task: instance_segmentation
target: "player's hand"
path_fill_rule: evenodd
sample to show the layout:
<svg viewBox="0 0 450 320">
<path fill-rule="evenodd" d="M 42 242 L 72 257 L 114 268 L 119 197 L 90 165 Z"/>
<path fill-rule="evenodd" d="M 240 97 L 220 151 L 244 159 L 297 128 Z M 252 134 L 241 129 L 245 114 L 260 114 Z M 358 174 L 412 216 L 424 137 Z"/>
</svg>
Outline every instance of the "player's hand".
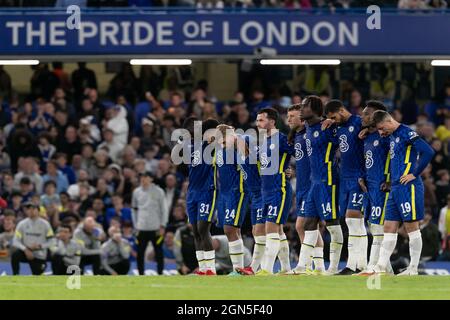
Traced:
<svg viewBox="0 0 450 320">
<path fill-rule="evenodd" d="M 368 191 L 365 181 L 363 178 L 359 178 L 358 181 L 359 184 L 361 188 L 364 193 L 367 193 Z"/>
<path fill-rule="evenodd" d="M 360 139 L 365 139 L 367 137 L 369 130 L 368 132 L 368 128 L 365 128 L 363 129 L 359 132 L 358 137 Z"/>
<path fill-rule="evenodd" d="M 293 171 L 289 166 L 285 171 L 285 173 L 286 177 L 290 179 L 293 175 Z"/>
<path fill-rule="evenodd" d="M 389 192 L 391 188 L 391 186 L 390 182 L 383 182 L 380 186 L 380 190 L 384 192 Z"/>
<path fill-rule="evenodd" d="M 34 258 L 33 254 L 31 250 L 27 248 L 24 252 L 27 259 L 28 260 L 33 260 Z"/>
<path fill-rule="evenodd" d="M 400 183 L 405 185 L 406 184 L 415 179 L 417 178 L 412 174 L 411 173 L 406 175 L 405 175 L 400 178 Z"/>
<path fill-rule="evenodd" d="M 37 250 L 41 249 L 41 245 L 37 244 L 33 244 L 27 247 L 32 251 L 35 250 Z"/>
<path fill-rule="evenodd" d="M 326 119 L 322 121 L 321 129 L 322 131 L 329 128 L 330 127 L 335 123 L 335 121 L 331 119 Z"/>
<path fill-rule="evenodd" d="M 164 236 L 165 232 L 165 228 L 162 226 L 160 226 L 159 233 L 160 236 Z"/>
</svg>

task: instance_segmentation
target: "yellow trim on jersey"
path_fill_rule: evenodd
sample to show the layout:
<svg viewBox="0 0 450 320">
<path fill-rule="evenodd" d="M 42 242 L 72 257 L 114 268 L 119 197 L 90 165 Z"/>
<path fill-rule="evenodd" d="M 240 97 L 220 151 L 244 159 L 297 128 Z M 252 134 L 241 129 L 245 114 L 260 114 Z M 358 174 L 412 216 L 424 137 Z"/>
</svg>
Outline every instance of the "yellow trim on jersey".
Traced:
<svg viewBox="0 0 450 320">
<path fill-rule="evenodd" d="M 261 175 L 261 164 L 259 160 L 257 160 L 257 164 L 258 174 Z"/>
<path fill-rule="evenodd" d="M 22 233 L 18 230 L 16 230 L 15 235 L 16 238 L 21 239 L 22 237 Z"/>
<path fill-rule="evenodd" d="M 211 222 L 215 206 L 216 198 L 217 180 L 216 182 L 217 174 L 216 157 L 216 153 L 214 149 L 214 154 L 213 158 L 212 165 L 214 169 L 214 179 L 213 177 L 214 183 L 214 187 L 213 198 L 211 207 L 210 212 L 208 218 L 208 222 Z"/>
<path fill-rule="evenodd" d="M 390 162 L 390 155 L 388 152 L 386 160 L 385 165 L 384 173 L 386 177 L 386 182 L 389 182 L 390 180 L 390 174 L 389 170 Z"/>
<path fill-rule="evenodd" d="M 283 213 L 286 197 L 286 191 L 284 186 L 283 185 L 281 192 L 282 190 L 282 199 L 280 209 L 278 213 L 278 217 L 277 218 L 276 223 L 279 224 Z"/>
<path fill-rule="evenodd" d="M 385 195 L 384 206 L 383 204 L 382 214 L 380 220 L 380 225 L 384 225 L 385 214 L 387 202 L 389 197 L 389 193 L 388 191 Z"/>
<path fill-rule="evenodd" d="M 406 152 L 405 159 L 404 163 L 407 164 L 405 171 L 404 171 L 403 175 L 407 175 L 408 174 L 411 167 L 411 163 L 409 161 L 411 149 L 411 145 L 408 145 Z"/>
<path fill-rule="evenodd" d="M 325 158 L 325 163 L 327 164 L 328 180 L 328 185 L 332 186 L 332 164 L 329 160 L 330 155 L 331 151 L 332 144 L 330 141 L 328 144 L 326 153 Z"/>
<path fill-rule="evenodd" d="M 287 153 L 284 153 L 282 157 L 282 159 L 280 163 L 279 172 L 281 175 L 284 171 L 284 165 L 287 155 Z"/>
<path fill-rule="evenodd" d="M 337 219 L 336 204 L 336 185 L 332 185 L 332 219 Z"/>
<path fill-rule="evenodd" d="M 416 215 L 415 198 L 415 187 L 412 183 L 411 188 L 411 197 L 412 213 L 412 220 L 416 220 Z"/>
<path fill-rule="evenodd" d="M 244 183 L 242 170 L 239 170 L 239 176 L 240 174 L 239 181 L 239 189 L 240 193 L 243 193 L 244 191 Z"/>
<path fill-rule="evenodd" d="M 210 211 L 208 218 L 208 222 L 211 222 L 213 213 L 214 211 L 216 199 L 216 190 L 214 190 L 213 197 L 213 199 Z"/>
<path fill-rule="evenodd" d="M 239 221 L 241 211 L 242 207 L 243 200 L 245 195 L 243 192 L 241 192 L 239 201 L 237 209 L 237 211 L 234 222 L 234 226 L 237 226 Z"/>
</svg>

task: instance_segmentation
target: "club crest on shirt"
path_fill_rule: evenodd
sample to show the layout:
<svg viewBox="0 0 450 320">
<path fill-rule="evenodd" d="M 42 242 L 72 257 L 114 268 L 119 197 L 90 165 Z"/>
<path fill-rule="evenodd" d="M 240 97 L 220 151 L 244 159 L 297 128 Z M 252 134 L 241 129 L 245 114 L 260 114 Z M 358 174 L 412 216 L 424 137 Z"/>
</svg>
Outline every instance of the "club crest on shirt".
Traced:
<svg viewBox="0 0 450 320">
<path fill-rule="evenodd" d="M 313 135 L 316 139 L 319 135 L 319 132 L 317 131 L 316 130 L 313 134 Z"/>
<path fill-rule="evenodd" d="M 375 140 L 373 143 L 373 147 L 374 145 L 375 147 L 379 145 L 379 140 Z"/>
<path fill-rule="evenodd" d="M 400 139 L 398 136 L 395 140 L 396 144 L 397 143 L 401 140 Z"/>
<path fill-rule="evenodd" d="M 412 139 L 418 137 L 418 135 L 415 131 L 411 131 L 407 134 L 409 134 L 411 140 Z"/>
<path fill-rule="evenodd" d="M 349 132 L 353 132 L 354 131 L 354 127 L 352 126 L 349 127 Z"/>
</svg>

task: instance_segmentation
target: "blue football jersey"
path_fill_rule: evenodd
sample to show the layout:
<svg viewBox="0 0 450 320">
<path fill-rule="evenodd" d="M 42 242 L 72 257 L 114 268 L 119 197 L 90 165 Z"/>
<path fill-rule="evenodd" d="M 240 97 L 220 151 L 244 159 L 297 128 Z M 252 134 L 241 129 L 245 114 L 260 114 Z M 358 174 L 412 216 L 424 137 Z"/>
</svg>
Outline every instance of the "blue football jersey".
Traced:
<svg viewBox="0 0 450 320">
<path fill-rule="evenodd" d="M 361 139 L 357 138 L 362 126 L 362 121 L 360 117 L 355 115 L 352 115 L 347 122 L 337 127 L 337 135 L 339 140 L 340 160 L 340 179 L 356 179 L 364 177 L 364 143 Z"/>
<path fill-rule="evenodd" d="M 238 170 L 239 166 L 238 167 L 237 161 L 236 152 L 234 148 L 222 148 L 218 147 L 216 153 L 216 161 L 219 185 L 221 192 L 234 192 L 238 190 L 243 192 L 243 176 L 242 171 Z"/>
<path fill-rule="evenodd" d="M 336 128 L 332 127 L 324 130 L 321 129 L 321 124 L 320 122 L 312 126 L 306 125 L 306 145 L 308 157 L 309 157 L 312 182 L 320 182 L 325 183 L 330 186 L 337 183 L 338 171 L 337 165 L 335 161 L 335 156 L 338 143 L 336 136 Z"/>
<path fill-rule="evenodd" d="M 250 191 L 260 191 L 261 189 L 260 164 L 258 158 L 258 147 L 255 139 L 250 136 L 246 135 L 238 135 L 238 139 L 244 139 L 246 144 L 249 149 L 249 155 L 246 156 L 238 152 L 238 163 L 239 169 L 243 175 L 244 185 L 244 189 Z"/>
<path fill-rule="evenodd" d="M 389 166 L 390 162 L 389 149 L 389 138 L 385 137 L 381 137 L 377 131 L 369 134 L 364 140 L 364 151 L 366 174 L 366 180 L 370 183 L 379 184 L 385 181 L 389 181 Z"/>
<path fill-rule="evenodd" d="M 189 165 L 189 181 L 188 190 L 196 191 L 211 190 L 216 189 L 216 172 L 215 159 L 212 164 L 210 163 L 206 163 L 203 158 L 203 153 L 208 144 L 207 142 L 203 142 L 198 148 L 195 144 L 190 143 L 188 147 L 190 151 L 191 157 L 191 162 Z M 212 154 L 213 160 L 215 156 L 214 153 L 216 152 L 212 148 Z"/>
<path fill-rule="evenodd" d="M 311 183 L 311 176 L 310 163 L 307 152 L 306 133 L 306 129 L 296 133 L 295 138 L 295 142 L 294 147 L 295 151 L 296 173 L 296 193 L 301 193 L 305 191 L 310 189 Z"/>
<path fill-rule="evenodd" d="M 392 185 L 398 184 L 401 176 L 406 175 L 413 172 L 417 166 L 418 153 L 416 149 L 413 145 L 414 141 L 419 138 L 418 134 L 407 126 L 402 124 L 390 135 L 390 155 L 391 161 L 390 166 Z M 416 178 L 420 180 L 420 177 Z"/>
<path fill-rule="evenodd" d="M 286 135 L 278 131 L 270 137 L 269 135 L 261 145 L 260 156 L 262 192 L 265 193 L 269 193 L 275 191 L 285 189 L 287 181 L 285 174 L 285 171 L 289 165 L 291 156 L 295 154 L 294 147 L 288 144 Z"/>
</svg>

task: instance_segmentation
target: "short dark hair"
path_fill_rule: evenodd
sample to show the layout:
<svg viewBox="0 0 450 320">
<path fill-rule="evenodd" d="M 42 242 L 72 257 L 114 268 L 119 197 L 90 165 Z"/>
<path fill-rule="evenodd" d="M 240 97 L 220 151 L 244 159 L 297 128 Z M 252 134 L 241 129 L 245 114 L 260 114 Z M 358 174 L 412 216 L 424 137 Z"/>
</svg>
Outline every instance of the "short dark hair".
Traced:
<svg viewBox="0 0 450 320">
<path fill-rule="evenodd" d="M 44 191 L 49 185 L 53 185 L 56 189 L 57 185 L 53 180 L 49 180 L 45 182 L 44 185 Z"/>
<path fill-rule="evenodd" d="M 60 228 L 69 229 L 70 232 L 72 232 L 72 228 L 70 224 L 68 223 L 64 223 L 60 225 Z"/>
<path fill-rule="evenodd" d="M 204 134 L 207 130 L 211 129 L 215 129 L 220 123 L 215 119 L 209 118 L 211 119 L 204 120 L 202 123 L 202 134 Z"/>
<path fill-rule="evenodd" d="M 374 125 L 376 125 L 391 117 L 391 115 L 386 111 L 380 110 L 378 110 L 374 112 L 372 117 Z"/>
<path fill-rule="evenodd" d="M 301 104 L 293 104 L 295 105 L 291 105 L 288 109 L 288 113 L 290 111 L 299 111 L 301 108 Z"/>
<path fill-rule="evenodd" d="M 341 101 L 336 99 L 331 99 L 333 100 L 328 101 L 325 106 L 325 114 L 338 112 L 341 108 L 345 108 L 344 104 Z"/>
<path fill-rule="evenodd" d="M 264 108 L 260 110 L 259 110 L 257 114 L 261 114 L 266 113 L 268 118 L 275 121 L 275 123 L 278 119 L 279 115 L 278 111 L 273 108 Z"/>
<path fill-rule="evenodd" d="M 20 184 L 24 184 L 28 185 L 32 183 L 30 179 L 31 178 L 26 177 L 22 177 L 20 180 Z"/>
<path fill-rule="evenodd" d="M 309 105 L 314 114 L 321 116 L 323 115 L 323 103 L 319 96 L 315 95 L 309 95 L 307 96 L 306 96 L 302 103 L 304 105 Z"/>
<path fill-rule="evenodd" d="M 375 111 L 378 110 L 387 111 L 387 109 L 385 105 L 380 101 L 376 100 L 370 100 L 366 102 L 366 107 L 368 107 L 374 109 Z"/>
</svg>

